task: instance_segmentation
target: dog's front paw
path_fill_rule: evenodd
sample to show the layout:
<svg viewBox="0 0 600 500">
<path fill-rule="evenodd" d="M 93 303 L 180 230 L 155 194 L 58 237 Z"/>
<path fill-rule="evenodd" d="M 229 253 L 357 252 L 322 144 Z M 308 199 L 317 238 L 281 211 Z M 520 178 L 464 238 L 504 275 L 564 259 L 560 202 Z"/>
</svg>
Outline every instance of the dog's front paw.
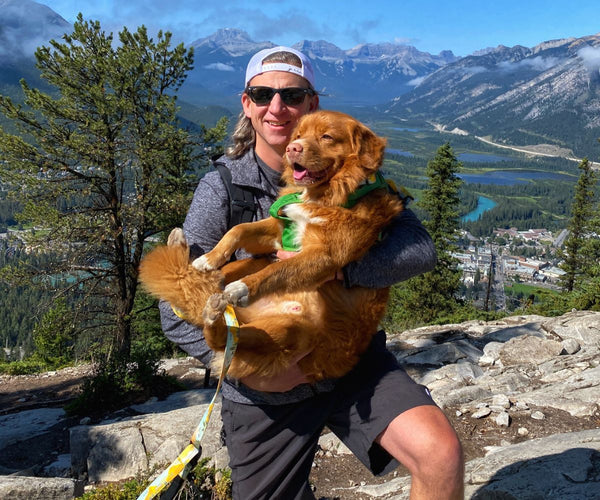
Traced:
<svg viewBox="0 0 600 500">
<path fill-rule="evenodd" d="M 180 228 L 174 228 L 168 236 L 167 245 L 171 247 L 176 245 L 187 246 L 187 242 L 182 229 Z"/>
<path fill-rule="evenodd" d="M 212 294 L 209 298 L 204 308 L 203 312 L 203 316 L 204 324 L 209 326 L 215 323 L 223 314 L 225 310 L 228 303 L 223 294 Z"/>
<path fill-rule="evenodd" d="M 239 280 L 228 284 L 225 288 L 223 294 L 226 300 L 230 303 L 235 306 L 239 306 L 244 307 L 248 305 L 249 297 L 249 291 L 247 285 L 243 281 Z"/>
<path fill-rule="evenodd" d="M 213 271 L 218 268 L 215 266 L 208 260 L 207 253 L 195 259 L 192 263 L 192 267 L 201 272 Z"/>
</svg>

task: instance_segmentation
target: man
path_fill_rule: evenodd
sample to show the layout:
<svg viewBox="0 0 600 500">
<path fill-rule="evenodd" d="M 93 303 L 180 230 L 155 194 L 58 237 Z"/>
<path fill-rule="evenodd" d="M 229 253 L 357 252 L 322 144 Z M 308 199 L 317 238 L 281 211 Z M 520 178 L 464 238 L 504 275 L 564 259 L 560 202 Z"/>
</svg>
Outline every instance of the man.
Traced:
<svg viewBox="0 0 600 500">
<path fill-rule="evenodd" d="M 400 461 L 412 474 L 411 498 L 434 499 L 463 498 L 463 461 L 460 443 L 448 420 L 432 400 L 426 388 L 414 383 L 398 365 L 394 357 L 385 347 L 385 334 L 379 331 L 357 366 L 343 378 L 310 384 L 295 363 L 286 373 L 273 379 L 254 376 L 239 380 L 227 380 L 223 389 L 222 420 L 229 453 L 234 499 L 314 499 L 308 480 L 319 436 L 324 426 L 329 427 L 374 474 L 385 474 L 395 469 Z M 299 117 L 318 108 L 319 97 L 315 90 L 313 68 L 305 55 L 291 48 L 276 47 L 258 52 L 249 62 L 241 101 L 242 112 L 233 135 L 233 145 L 222 160 L 230 170 L 234 183 L 252 189 L 258 206 L 257 219 L 267 218 L 269 206 L 277 196 L 285 148 Z M 359 262 L 349 264 L 339 273 L 347 286 L 385 287 L 431 269 L 435 264 L 435 251 L 429 235 L 411 211 L 406 209 L 391 225 L 385 238 Z M 184 232 L 195 257 L 211 249 L 229 228 L 229 196 L 217 172 L 209 172 L 198 184 L 184 226 Z M 165 334 L 190 354 L 208 363 L 212 355 L 203 338 L 202 331 L 176 317 L 167 304 L 161 303 L 161 313 Z"/>
</svg>

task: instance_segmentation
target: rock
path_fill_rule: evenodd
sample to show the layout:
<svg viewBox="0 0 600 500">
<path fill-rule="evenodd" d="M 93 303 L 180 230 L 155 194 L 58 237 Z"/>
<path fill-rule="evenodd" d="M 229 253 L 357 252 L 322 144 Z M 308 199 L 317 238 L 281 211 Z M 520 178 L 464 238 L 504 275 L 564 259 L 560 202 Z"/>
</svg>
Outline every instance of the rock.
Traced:
<svg viewBox="0 0 600 500">
<path fill-rule="evenodd" d="M 479 366 L 464 360 L 459 361 L 459 362 L 441 367 L 437 369 L 429 371 L 417 381 L 420 383 L 427 386 L 430 390 L 434 389 L 433 384 L 438 381 L 445 379 L 449 381 L 459 382 L 462 385 L 470 384 L 477 378 L 483 375 L 483 371 Z M 438 386 L 444 386 L 447 384 L 438 384 Z"/>
<path fill-rule="evenodd" d="M 574 339 L 583 345 L 599 347 L 600 343 L 600 312 L 582 311 L 577 311 L 572 313 L 568 313 L 562 316 L 546 319 L 541 326 L 543 330 L 557 336 L 562 340 L 569 339 Z"/>
<path fill-rule="evenodd" d="M 20 476 L 0 476 L 0 498 L 14 500 L 71 500 L 84 494 L 83 482 L 71 479 L 57 478 L 44 478 Z"/>
<path fill-rule="evenodd" d="M 537 420 L 541 420 L 545 419 L 545 415 L 540 411 L 535 411 L 531 413 L 531 418 Z"/>
<path fill-rule="evenodd" d="M 519 427 L 519 428 L 517 432 L 519 436 L 527 436 L 529 433 L 528 429 L 524 427 Z"/>
<path fill-rule="evenodd" d="M 42 408 L 38 409 L 22 411 L 22 412 L 0 416 L 0 449 L 14 443 L 28 439 L 42 434 L 65 417 L 65 413 L 63 409 L 57 408 Z"/>
<path fill-rule="evenodd" d="M 57 456 L 55 461 L 44 468 L 43 471 L 44 475 L 48 477 L 64 477 L 62 478 L 70 477 L 71 473 L 71 454 L 63 454 L 58 456 Z"/>
<path fill-rule="evenodd" d="M 490 341 L 483 346 L 483 354 L 479 360 L 479 366 L 493 366 L 499 359 L 500 350 L 501 350 L 504 344 L 502 342 Z"/>
<path fill-rule="evenodd" d="M 566 354 L 571 355 L 577 353 L 581 348 L 580 344 L 579 343 L 576 339 L 572 338 L 569 338 L 562 341 L 561 344 L 563 348 L 563 352 L 560 354 Z"/>
<path fill-rule="evenodd" d="M 451 390 L 447 392 L 443 391 L 432 390 L 431 394 L 435 402 L 442 408 L 457 405 L 471 401 L 489 398 L 492 394 L 490 391 L 482 387 L 476 385 L 474 386 L 466 386 Z"/>
<path fill-rule="evenodd" d="M 520 411 L 526 411 L 530 409 L 528 405 L 524 402 L 520 400 L 519 400 L 515 402 L 514 405 L 515 410 Z"/>
<path fill-rule="evenodd" d="M 471 419 L 472 418 L 478 419 L 486 417 L 491 414 L 491 409 L 487 407 L 483 407 L 471 415 Z"/>
<path fill-rule="evenodd" d="M 525 336 L 509 340 L 501 349 L 499 355 L 501 361 L 504 366 L 526 363 L 536 365 L 559 355 L 563 349 L 562 345 L 558 342 L 537 337 L 538 336 L 525 335 Z"/>
<path fill-rule="evenodd" d="M 439 366 L 450 363 L 455 363 L 463 358 L 477 362 L 483 353 L 469 342 L 460 340 L 456 342 L 447 342 L 442 344 L 436 345 L 415 354 L 411 354 L 404 356 L 400 353 L 400 359 L 403 364 L 430 365 Z"/>
<path fill-rule="evenodd" d="M 494 395 L 492 400 L 492 404 L 496 406 L 499 406 L 505 409 L 509 409 L 511 405 L 510 401 L 507 395 L 503 394 L 498 394 Z"/>
<path fill-rule="evenodd" d="M 499 426 L 508 427 L 510 424 L 510 417 L 509 415 L 505 410 L 497 415 L 495 419 L 495 423 Z"/>
<path fill-rule="evenodd" d="M 497 498 L 531 498 L 598 499 L 600 472 L 600 430 L 596 429 L 574 433 L 562 434 L 527 441 L 502 448 L 490 453 L 484 457 L 470 461 L 466 466 L 466 490 L 465 498 L 472 499 Z"/>
<path fill-rule="evenodd" d="M 117 481 L 157 468 L 162 468 L 172 462 L 187 445 L 208 404 L 192 406 L 185 408 L 130 418 L 117 422 L 92 426 L 79 426 L 71 429 L 70 437 L 73 472 L 80 477 L 87 471 L 90 482 Z M 214 465 L 218 468 L 226 467 L 228 461 L 221 442 L 220 401 L 215 406 L 202 442 L 203 456 L 212 457 Z"/>
<path fill-rule="evenodd" d="M 334 452 L 334 453 L 342 455 L 351 455 L 352 453 L 350 449 L 343 443 L 339 439 L 334 433 L 330 432 L 321 436 L 318 442 L 319 447 L 324 451 Z"/>
</svg>

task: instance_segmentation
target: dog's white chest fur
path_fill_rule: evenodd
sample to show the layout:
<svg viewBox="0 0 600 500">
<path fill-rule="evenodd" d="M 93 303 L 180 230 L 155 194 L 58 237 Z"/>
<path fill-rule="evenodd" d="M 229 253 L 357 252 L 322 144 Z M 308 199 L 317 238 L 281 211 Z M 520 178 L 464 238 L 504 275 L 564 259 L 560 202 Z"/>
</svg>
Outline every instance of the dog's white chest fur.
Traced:
<svg viewBox="0 0 600 500">
<path fill-rule="evenodd" d="M 296 226 L 295 227 L 294 243 L 300 247 L 307 226 L 310 224 L 319 224 L 323 222 L 323 219 L 319 217 L 313 217 L 304 204 L 300 203 L 287 205 L 284 210 L 286 216 L 293 220 Z"/>
</svg>

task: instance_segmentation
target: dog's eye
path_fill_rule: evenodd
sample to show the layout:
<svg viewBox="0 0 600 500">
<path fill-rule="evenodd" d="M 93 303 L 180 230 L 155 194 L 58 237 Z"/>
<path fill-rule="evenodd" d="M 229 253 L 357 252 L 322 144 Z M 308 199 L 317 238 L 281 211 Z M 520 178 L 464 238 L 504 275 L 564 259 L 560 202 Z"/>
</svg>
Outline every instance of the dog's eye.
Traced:
<svg viewBox="0 0 600 500">
<path fill-rule="evenodd" d="M 333 137 L 328 134 L 323 134 L 321 137 L 322 140 L 332 141 L 334 140 Z"/>
</svg>

